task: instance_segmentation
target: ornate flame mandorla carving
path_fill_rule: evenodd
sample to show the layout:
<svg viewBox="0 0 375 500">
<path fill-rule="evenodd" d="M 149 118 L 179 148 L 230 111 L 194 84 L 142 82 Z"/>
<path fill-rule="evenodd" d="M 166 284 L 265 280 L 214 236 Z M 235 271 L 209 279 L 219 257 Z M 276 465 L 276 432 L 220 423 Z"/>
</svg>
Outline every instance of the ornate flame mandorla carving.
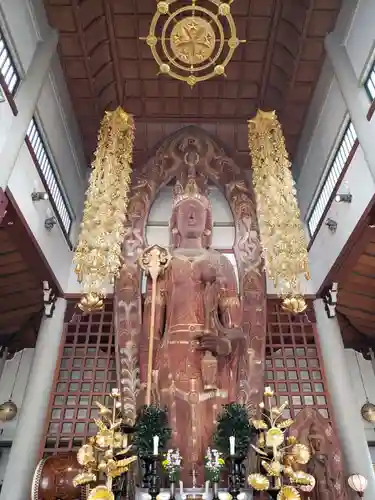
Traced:
<svg viewBox="0 0 375 500">
<path fill-rule="evenodd" d="M 232 58 L 235 50 L 245 40 L 238 40 L 236 28 L 231 12 L 231 4 L 234 0 L 223 2 L 219 0 L 207 0 L 204 6 L 199 5 L 199 0 L 191 0 L 190 5 L 186 5 L 180 0 L 166 0 L 158 2 L 156 11 L 151 22 L 148 36 L 141 39 L 146 41 L 159 68 L 160 74 L 166 74 L 176 79 L 184 81 L 193 87 L 196 83 L 218 76 L 225 75 L 225 69 Z"/>
<path fill-rule="evenodd" d="M 134 123 L 132 117 L 119 107 L 114 112 L 106 112 L 101 124 L 89 186 L 87 191 L 80 236 L 74 258 L 76 267 L 75 271 L 82 286 L 84 295 L 79 306 L 85 312 L 101 309 L 106 295 L 106 286 L 113 282 L 118 273 L 121 266 L 121 247 L 124 237 L 130 180 L 134 134 Z"/>
<path fill-rule="evenodd" d="M 266 267 L 269 276 L 283 299 L 283 308 L 295 314 L 303 312 L 307 307 L 300 288 L 300 279 L 303 273 L 306 279 L 310 279 L 308 267 L 308 256 L 305 238 L 296 197 L 296 192 L 281 126 L 274 111 L 268 112 L 258 110 L 257 115 L 249 121 L 249 148 L 251 153 L 254 189 L 256 196 L 258 221 Z"/>
</svg>

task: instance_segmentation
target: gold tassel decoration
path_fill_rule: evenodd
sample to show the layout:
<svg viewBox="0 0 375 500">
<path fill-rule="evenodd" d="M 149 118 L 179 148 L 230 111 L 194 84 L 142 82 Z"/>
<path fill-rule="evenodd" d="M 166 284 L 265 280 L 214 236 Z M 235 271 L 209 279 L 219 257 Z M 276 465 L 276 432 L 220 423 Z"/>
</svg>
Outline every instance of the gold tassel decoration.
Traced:
<svg viewBox="0 0 375 500">
<path fill-rule="evenodd" d="M 131 181 L 134 134 L 134 122 L 132 116 L 126 113 L 122 108 L 118 107 L 115 111 L 105 113 L 98 136 L 98 143 L 93 163 L 84 209 L 80 235 L 74 258 L 75 270 L 79 281 L 82 285 L 83 296 L 79 306 L 85 313 L 102 309 L 107 287 L 111 284 L 118 275 L 121 264 L 121 248 L 124 235 L 128 196 Z"/>
<path fill-rule="evenodd" d="M 309 280 L 308 257 L 305 238 L 296 197 L 296 191 L 290 167 L 290 163 L 281 126 L 274 111 L 268 112 L 258 110 L 256 116 L 249 121 L 248 138 L 252 162 L 253 182 L 256 199 L 258 221 L 266 268 L 269 276 L 283 299 L 283 308 L 294 314 L 302 313 L 307 307 L 301 293 L 299 280 L 302 274 Z"/>
</svg>

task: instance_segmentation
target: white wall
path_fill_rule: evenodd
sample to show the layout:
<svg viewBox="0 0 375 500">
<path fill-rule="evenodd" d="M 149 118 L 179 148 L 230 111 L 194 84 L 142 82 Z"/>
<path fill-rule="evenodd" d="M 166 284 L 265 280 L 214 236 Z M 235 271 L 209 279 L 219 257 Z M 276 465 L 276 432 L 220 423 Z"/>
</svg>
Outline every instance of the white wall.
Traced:
<svg viewBox="0 0 375 500">
<path fill-rule="evenodd" d="M 18 420 L 18 416 L 21 410 L 23 398 L 28 380 L 30 369 L 34 354 L 34 349 L 26 349 L 17 353 L 16 353 L 14 357 L 6 362 L 0 381 L 0 399 L 1 403 L 8 401 L 13 390 L 12 400 L 18 406 L 18 415 L 13 421 L 7 422 L 0 422 L 0 441 L 11 441 L 14 436 Z"/>
<path fill-rule="evenodd" d="M 346 41 L 346 47 L 356 74 L 359 80 L 365 75 L 369 63 L 373 58 L 374 43 L 375 3 L 373 0 L 360 0 Z"/>
<path fill-rule="evenodd" d="M 301 167 L 297 183 L 297 191 L 302 220 L 306 218 L 310 206 L 313 200 L 319 192 L 319 187 L 323 180 L 322 176 L 326 171 L 332 157 L 332 154 L 347 113 L 345 104 L 338 86 L 337 82 L 333 80 L 326 95 L 317 124 L 312 134 L 309 147 L 305 155 L 302 168 Z"/>
<path fill-rule="evenodd" d="M 7 133 L 10 126 L 14 117 L 13 113 L 9 104 L 7 100 L 3 101 L 5 102 L 0 102 L 0 150 L 2 150 L 2 145 L 3 143 L 6 139 Z"/>
<path fill-rule="evenodd" d="M 40 180 L 39 175 L 25 143 L 21 149 L 17 160 L 9 181 L 8 188 L 15 200 L 33 235 L 46 259 L 53 271 L 63 291 L 67 287 L 72 256 L 73 255 L 58 224 L 51 231 L 47 231 L 44 226 L 44 220 L 52 215 L 52 210 L 48 201 L 33 202 L 31 198 L 31 193 L 36 188 L 43 192 L 43 187 Z"/>
<path fill-rule="evenodd" d="M 351 349 L 345 349 L 348 369 L 350 373 L 353 392 L 355 395 L 355 401 L 353 402 L 357 407 L 359 414 L 362 406 L 366 403 L 366 393 L 371 403 L 375 404 L 375 377 L 371 362 L 363 358 L 362 354 L 357 353 Z M 365 429 L 367 440 L 374 442 L 375 440 L 375 429 L 374 425 L 363 420 L 362 420 Z M 362 383 L 361 374 L 362 373 L 363 382 Z M 373 460 L 375 464 L 375 456 Z"/>
<path fill-rule="evenodd" d="M 347 108 L 329 61 L 327 60 L 318 84 L 303 132 L 293 167 L 294 174 L 297 181 L 297 189 L 302 218 L 306 224 L 309 211 L 318 195 L 348 117 Z M 341 192 L 353 194 L 353 200 L 351 204 L 333 202 L 326 217 L 330 217 L 338 223 L 337 232 L 333 235 L 323 223 L 313 243 L 309 255 L 313 287 L 316 291 L 321 285 L 355 227 L 375 192 L 375 185 L 360 147 L 359 147 L 340 187 Z M 343 6 L 335 31 L 346 46 L 359 81 L 357 85 L 361 85 L 360 77 L 363 72 L 372 51 L 375 37 L 373 28 L 375 21 L 375 2 L 371 0 L 343 0 Z"/>
<path fill-rule="evenodd" d="M 62 188 L 69 202 L 74 218 L 70 239 L 74 245 L 77 237 L 87 183 L 87 164 L 84 156 L 80 135 L 57 54 L 52 59 L 50 70 L 43 86 L 35 112 L 39 120 L 47 149 L 53 161 Z M 33 189 L 44 190 L 25 144 L 21 149 L 9 183 L 8 187 L 47 260 L 57 278 L 62 289 L 67 292 L 72 254 L 59 227 L 55 226 L 50 233 L 44 229 L 44 219 L 54 214 L 48 202 L 32 203 L 30 196 Z M 8 39 L 23 79 L 33 57 L 38 40 L 42 40 L 50 32 L 42 0 L 1 0 L 0 21 Z M 6 134 L 12 115 L 8 103 L 0 104 L 0 142 L 6 139 Z"/>
<path fill-rule="evenodd" d="M 21 76 L 26 73 L 32 59 L 38 40 L 40 39 L 39 34 L 35 29 L 35 22 L 32 11 L 27 0 L 2 0 L 0 4 L 0 25 L 5 34 L 10 40 L 15 53 L 18 65 L 21 70 Z"/>
<path fill-rule="evenodd" d="M 375 193 L 375 184 L 363 154 L 362 148 L 359 146 L 340 186 L 339 191 L 346 193 L 348 189 L 352 196 L 352 203 L 341 203 L 333 202 L 327 214 L 327 218 L 331 218 L 338 223 L 337 231 L 332 234 L 329 230 L 327 226 L 323 224 L 314 240 L 309 253 L 311 274 L 315 288 L 319 288 L 325 278 L 339 255 L 351 234 Z"/>
</svg>

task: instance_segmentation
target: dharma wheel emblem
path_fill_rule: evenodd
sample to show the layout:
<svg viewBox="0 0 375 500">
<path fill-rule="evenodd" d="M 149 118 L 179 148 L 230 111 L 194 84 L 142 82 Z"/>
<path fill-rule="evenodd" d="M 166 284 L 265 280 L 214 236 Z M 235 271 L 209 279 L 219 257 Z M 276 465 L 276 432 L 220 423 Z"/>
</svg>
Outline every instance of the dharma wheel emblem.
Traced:
<svg viewBox="0 0 375 500">
<path fill-rule="evenodd" d="M 210 79 L 216 76 L 225 75 L 225 69 L 232 58 L 235 50 L 244 41 L 237 38 L 236 27 L 231 12 L 231 4 L 234 0 L 223 2 L 219 0 L 205 0 L 205 6 L 198 5 L 198 0 L 191 0 L 190 5 L 183 5 L 183 0 L 166 0 L 158 2 L 156 11 L 151 22 L 148 36 L 142 39 L 148 44 L 157 63 L 161 74 L 166 74 L 176 79 L 187 82 L 190 86 L 194 86 L 198 82 Z"/>
</svg>

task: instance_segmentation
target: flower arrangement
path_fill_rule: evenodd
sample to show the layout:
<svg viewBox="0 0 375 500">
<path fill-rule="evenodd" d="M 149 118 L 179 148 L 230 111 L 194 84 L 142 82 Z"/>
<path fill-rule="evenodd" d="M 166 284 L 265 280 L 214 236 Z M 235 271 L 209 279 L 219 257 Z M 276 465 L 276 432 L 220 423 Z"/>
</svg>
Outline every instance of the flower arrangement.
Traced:
<svg viewBox="0 0 375 500">
<path fill-rule="evenodd" d="M 177 482 L 182 464 L 182 458 L 180 454 L 179 449 L 174 450 L 170 448 L 165 455 L 165 458 L 162 462 L 162 467 L 166 472 L 168 476 L 169 482 L 173 483 Z"/>
<path fill-rule="evenodd" d="M 215 449 L 208 448 L 206 453 L 205 460 L 205 466 L 206 478 L 213 483 L 218 483 L 220 478 L 221 471 L 225 464 L 224 460 L 221 453 Z"/>
</svg>

